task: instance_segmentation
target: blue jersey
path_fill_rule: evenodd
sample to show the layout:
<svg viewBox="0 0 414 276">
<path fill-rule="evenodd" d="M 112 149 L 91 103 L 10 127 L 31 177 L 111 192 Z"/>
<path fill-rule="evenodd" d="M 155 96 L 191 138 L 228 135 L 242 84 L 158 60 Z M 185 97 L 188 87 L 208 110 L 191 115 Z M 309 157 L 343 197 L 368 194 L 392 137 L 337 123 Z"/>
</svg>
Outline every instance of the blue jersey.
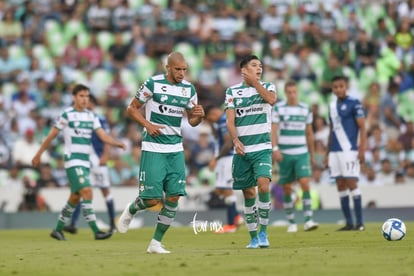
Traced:
<svg viewBox="0 0 414 276">
<path fill-rule="evenodd" d="M 224 138 L 227 133 L 228 135 L 228 131 L 226 123 L 226 114 L 224 113 L 220 118 L 218 122 L 216 123 L 215 127 L 217 135 L 218 144 L 219 150 L 220 151 L 224 145 L 225 142 Z M 225 155 L 228 156 L 233 155 L 233 148 Z"/>
<path fill-rule="evenodd" d="M 358 99 L 348 96 L 347 96 L 342 100 L 336 99 L 331 102 L 329 110 L 329 117 L 331 125 L 332 134 L 331 137 L 331 146 L 330 151 L 334 152 L 343 151 L 358 150 L 358 140 L 359 128 L 357 124 L 357 119 L 365 117 L 365 113 L 361 103 Z"/>
<path fill-rule="evenodd" d="M 95 152 L 99 158 L 102 156 L 104 147 L 104 142 L 99 138 L 95 132 L 94 131 L 91 138 L 92 144 L 92 146 Z M 97 115 L 103 129 L 106 133 L 109 133 L 110 130 L 109 125 L 105 117 L 103 116 Z"/>
</svg>

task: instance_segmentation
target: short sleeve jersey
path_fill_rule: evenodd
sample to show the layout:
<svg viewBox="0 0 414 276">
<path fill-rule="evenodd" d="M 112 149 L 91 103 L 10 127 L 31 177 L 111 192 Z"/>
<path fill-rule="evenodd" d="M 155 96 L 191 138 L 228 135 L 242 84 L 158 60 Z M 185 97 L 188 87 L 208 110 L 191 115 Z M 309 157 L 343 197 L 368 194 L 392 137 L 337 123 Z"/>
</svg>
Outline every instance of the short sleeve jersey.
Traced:
<svg viewBox="0 0 414 276">
<path fill-rule="evenodd" d="M 335 96 L 330 104 L 329 115 L 330 122 L 332 130 L 331 141 L 331 146 L 330 151 L 336 152 L 341 151 L 358 150 L 358 138 L 359 128 L 357 124 L 357 118 L 365 117 L 365 113 L 361 103 L 358 99 L 348 96 L 344 100 L 338 100 Z"/>
<path fill-rule="evenodd" d="M 235 109 L 235 124 L 238 136 L 241 142 L 244 144 L 246 153 L 259 151 L 269 149 L 271 149 L 271 116 L 272 106 L 264 100 L 254 87 L 247 86 L 243 83 L 238 84 L 228 88 L 226 92 L 225 107 L 227 109 Z M 261 82 L 261 85 L 267 90 L 276 93 L 275 84 L 268 82 Z"/>
<path fill-rule="evenodd" d="M 286 101 L 283 101 L 276 104 L 273 110 L 272 117 L 272 122 L 278 124 L 279 134 L 278 145 L 282 153 L 292 155 L 307 153 L 308 149 L 306 137 L 306 129 L 307 125 L 312 124 L 313 118 L 312 113 L 307 105 L 303 103 L 293 106 L 288 105 Z"/>
<path fill-rule="evenodd" d="M 63 132 L 64 142 L 64 152 L 65 168 L 68 168 L 80 166 L 89 168 L 90 166 L 89 156 L 91 152 L 91 139 L 93 132 L 102 127 L 101 126 L 99 119 L 94 113 L 88 110 L 78 111 L 72 107 L 69 107 L 61 114 L 54 127 Z"/>
<path fill-rule="evenodd" d="M 147 133 L 146 129 L 144 129 L 142 146 L 142 150 L 146 151 L 162 153 L 176 152 L 183 151 L 181 127 L 182 119 L 186 110 L 190 110 L 193 106 L 193 102 L 198 103 L 198 98 L 194 86 L 189 82 L 184 80 L 180 83 L 174 85 L 169 82 L 164 74 L 160 74 L 146 80 L 137 92 L 135 97 L 140 103 L 145 104 L 145 115 L 147 120 L 154 124 L 164 126 L 161 130 L 162 134 L 158 136 L 153 137 Z"/>
</svg>

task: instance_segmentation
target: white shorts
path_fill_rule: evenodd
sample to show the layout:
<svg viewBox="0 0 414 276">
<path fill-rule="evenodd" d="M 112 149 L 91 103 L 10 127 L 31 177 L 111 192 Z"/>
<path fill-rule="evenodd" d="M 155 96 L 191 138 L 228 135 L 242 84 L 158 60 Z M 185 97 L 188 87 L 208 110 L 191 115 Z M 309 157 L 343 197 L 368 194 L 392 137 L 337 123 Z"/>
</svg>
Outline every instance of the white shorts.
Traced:
<svg viewBox="0 0 414 276">
<path fill-rule="evenodd" d="M 360 164 L 358 158 L 358 151 L 350 151 L 348 152 L 330 152 L 328 161 L 330 172 L 331 178 L 359 178 L 360 172 Z"/>
<path fill-rule="evenodd" d="M 232 189 L 233 182 L 232 173 L 232 164 L 233 156 L 225 156 L 218 159 L 215 170 L 216 176 L 216 185 L 215 183 L 216 188 L 225 189 Z"/>
<path fill-rule="evenodd" d="M 96 154 L 92 153 L 90 156 L 91 167 L 90 170 L 90 180 L 91 186 L 101 188 L 108 188 L 110 187 L 110 183 L 109 172 L 107 166 L 103 165 L 103 166 L 99 164 L 100 159 L 99 158 Z"/>
</svg>

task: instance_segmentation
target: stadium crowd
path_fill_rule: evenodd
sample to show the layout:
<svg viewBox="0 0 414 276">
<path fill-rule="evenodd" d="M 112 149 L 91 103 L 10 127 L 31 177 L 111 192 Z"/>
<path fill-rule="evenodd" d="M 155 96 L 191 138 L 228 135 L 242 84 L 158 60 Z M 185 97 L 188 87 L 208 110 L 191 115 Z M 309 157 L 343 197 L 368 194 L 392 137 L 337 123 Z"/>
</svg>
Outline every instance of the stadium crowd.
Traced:
<svg viewBox="0 0 414 276">
<path fill-rule="evenodd" d="M 30 161 L 58 115 L 71 103 L 71 89 L 75 83 L 84 83 L 99 100 L 99 112 L 106 115 L 111 127 L 111 135 L 123 140 L 127 147 L 125 153 L 113 147 L 109 164 L 112 186 L 132 186 L 136 184 L 139 169 L 141 129 L 126 116 L 125 108 L 143 81 L 154 74 L 164 72 L 164 57 L 172 51 L 181 51 L 189 63 L 188 79 L 195 83 L 201 105 L 223 105 L 226 88 L 241 81 L 238 62 L 244 55 L 255 54 L 262 58 L 264 69 L 263 80 L 277 84 L 279 100 L 284 98 L 283 85 L 289 78 L 298 81 L 301 101 L 311 105 L 314 117 L 315 149 L 317 163 L 313 169 L 313 185 L 333 185 L 323 164 L 329 132 L 327 117 L 328 105 L 331 94 L 329 82 L 334 75 L 342 74 L 349 78 L 350 94 L 362 100 L 366 110 L 369 145 L 366 152 L 366 165 L 361 176 L 360 185 L 379 185 L 414 184 L 414 59 L 414 1 L 390 0 L 386 1 L 314 0 L 228 0 L 224 1 L 150 0 L 33 0 L 9 0 L 0 2 L 0 186 L 13 188 L 20 187 L 30 202 L 30 195 L 45 187 L 61 187 L 67 185 L 62 156 L 62 139 L 56 140 L 44 158 L 40 171 L 32 169 Z M 188 167 L 188 186 L 214 185 L 214 174 L 206 167 L 214 155 L 215 145 L 210 125 L 204 123 L 195 131 L 185 126 L 183 134 Z M 31 209 L 30 204 L 22 204 L 21 210 Z M 277 165 L 274 171 L 277 182 Z"/>
</svg>

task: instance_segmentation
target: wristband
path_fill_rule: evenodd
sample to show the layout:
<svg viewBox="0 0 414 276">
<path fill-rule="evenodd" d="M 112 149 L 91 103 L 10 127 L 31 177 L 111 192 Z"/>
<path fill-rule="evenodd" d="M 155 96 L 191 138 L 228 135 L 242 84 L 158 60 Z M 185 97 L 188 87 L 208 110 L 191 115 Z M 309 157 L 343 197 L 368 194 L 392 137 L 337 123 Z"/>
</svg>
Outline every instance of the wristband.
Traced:
<svg viewBox="0 0 414 276">
<path fill-rule="evenodd" d="M 272 149 L 273 153 L 274 152 L 279 150 L 279 147 L 278 146 L 274 146 Z"/>
</svg>

